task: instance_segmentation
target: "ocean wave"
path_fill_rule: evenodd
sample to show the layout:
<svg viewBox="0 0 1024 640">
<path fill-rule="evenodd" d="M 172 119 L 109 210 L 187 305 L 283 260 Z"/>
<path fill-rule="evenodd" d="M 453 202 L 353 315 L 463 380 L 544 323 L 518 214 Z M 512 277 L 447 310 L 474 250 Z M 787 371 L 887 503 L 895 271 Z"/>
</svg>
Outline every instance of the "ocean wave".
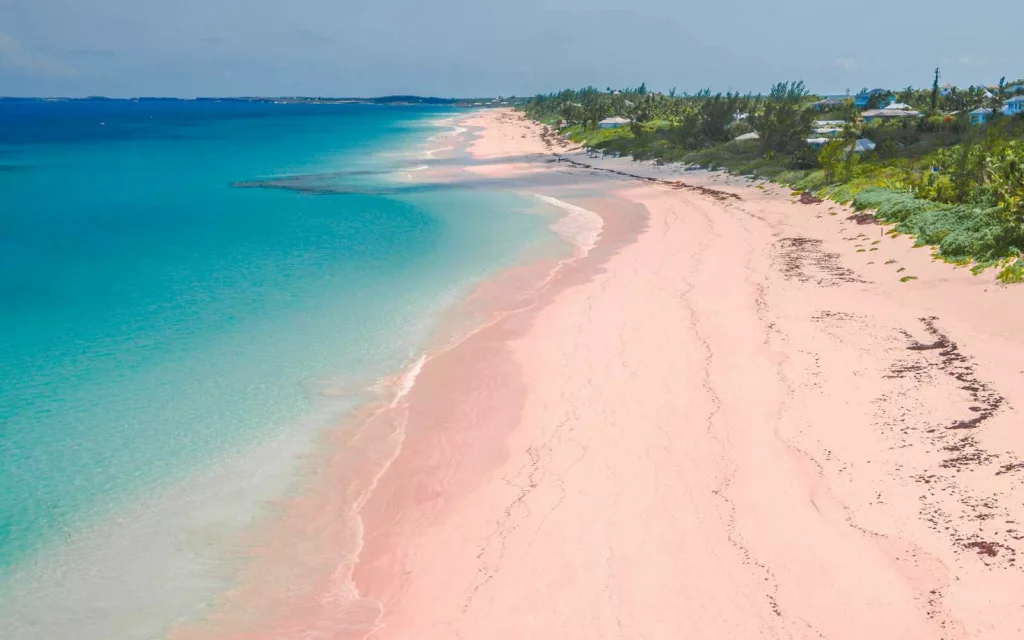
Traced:
<svg viewBox="0 0 1024 640">
<path fill-rule="evenodd" d="M 433 159 L 437 153 L 441 153 L 446 151 L 450 151 L 455 148 L 451 146 L 445 146 L 440 148 L 432 149 L 428 150 L 423 153 L 423 158 L 428 159 Z"/>
<path fill-rule="evenodd" d="M 603 221 L 601 217 L 592 211 L 565 202 L 552 197 L 534 193 L 535 197 L 548 204 L 559 208 L 567 213 L 551 225 L 551 229 L 575 248 L 577 257 L 586 256 L 595 247 L 603 229 Z"/>
<path fill-rule="evenodd" d="M 396 393 L 390 405 L 392 408 L 398 405 L 408 394 L 412 389 L 427 360 L 427 355 L 424 353 L 406 370 L 400 378 Z"/>
</svg>

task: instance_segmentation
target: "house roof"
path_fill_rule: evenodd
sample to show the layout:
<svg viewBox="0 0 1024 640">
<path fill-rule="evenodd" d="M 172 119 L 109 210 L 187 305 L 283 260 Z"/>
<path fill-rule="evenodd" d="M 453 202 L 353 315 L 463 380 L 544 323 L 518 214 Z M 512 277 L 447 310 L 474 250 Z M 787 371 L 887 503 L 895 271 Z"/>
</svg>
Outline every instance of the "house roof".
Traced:
<svg viewBox="0 0 1024 640">
<path fill-rule="evenodd" d="M 890 110 L 909 110 L 912 108 L 908 105 L 903 103 L 892 103 L 882 108 Z"/>
<path fill-rule="evenodd" d="M 868 139 L 863 138 L 858 140 L 850 147 L 856 151 L 869 151 L 875 149 L 877 145 L 872 141 Z"/>
<path fill-rule="evenodd" d="M 749 132 L 739 136 L 734 139 L 738 141 L 751 140 L 755 140 L 761 138 L 757 132 Z"/>
<path fill-rule="evenodd" d="M 630 122 L 630 120 L 625 118 L 619 117 L 611 117 L 601 120 L 599 124 L 626 124 Z"/>
<path fill-rule="evenodd" d="M 972 114 L 991 114 L 993 113 L 993 109 L 989 108 L 979 108 L 969 112 Z"/>
<path fill-rule="evenodd" d="M 887 108 L 885 109 L 875 109 L 862 112 L 862 117 L 868 118 L 877 117 L 888 118 L 911 117 L 916 117 L 921 115 L 921 112 L 910 110 Z"/>
<path fill-rule="evenodd" d="M 1009 103 L 1013 103 L 1024 102 L 1024 95 L 1019 95 L 1014 97 L 1007 100 L 1006 102 Z"/>
</svg>

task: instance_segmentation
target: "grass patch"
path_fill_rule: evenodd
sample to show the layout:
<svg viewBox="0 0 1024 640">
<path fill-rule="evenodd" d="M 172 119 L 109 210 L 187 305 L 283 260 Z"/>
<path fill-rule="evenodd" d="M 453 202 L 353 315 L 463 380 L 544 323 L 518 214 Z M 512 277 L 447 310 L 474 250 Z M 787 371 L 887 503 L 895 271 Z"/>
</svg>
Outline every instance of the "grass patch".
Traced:
<svg viewBox="0 0 1024 640">
<path fill-rule="evenodd" d="M 915 276 L 905 276 L 901 278 L 900 277 L 900 282 L 905 283 L 912 280 L 916 280 L 918 278 Z"/>
<path fill-rule="evenodd" d="M 1005 284 L 1014 284 L 1024 282 L 1024 263 L 1019 259 L 1017 259 L 1004 267 L 999 273 L 997 277 L 999 281 Z"/>
</svg>

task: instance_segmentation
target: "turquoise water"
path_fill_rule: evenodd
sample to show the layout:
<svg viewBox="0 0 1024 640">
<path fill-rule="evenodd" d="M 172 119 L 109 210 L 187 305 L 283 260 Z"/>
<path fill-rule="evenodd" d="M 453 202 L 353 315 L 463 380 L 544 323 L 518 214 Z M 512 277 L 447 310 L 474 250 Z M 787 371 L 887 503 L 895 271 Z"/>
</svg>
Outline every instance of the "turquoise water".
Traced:
<svg viewBox="0 0 1024 640">
<path fill-rule="evenodd" d="M 0 103 L 0 477 L 0 578 L 57 548 L 78 530 L 115 516 L 122 507 L 187 478 L 194 469 L 277 436 L 318 411 L 327 393 L 363 389 L 413 360 L 429 338 L 439 314 L 483 278 L 550 243 L 549 218 L 535 214 L 538 205 L 508 193 L 480 188 L 404 189 L 406 170 L 420 163 L 415 151 L 441 131 L 434 122 L 455 112 L 439 108 L 111 102 L 65 103 Z"/>
</svg>

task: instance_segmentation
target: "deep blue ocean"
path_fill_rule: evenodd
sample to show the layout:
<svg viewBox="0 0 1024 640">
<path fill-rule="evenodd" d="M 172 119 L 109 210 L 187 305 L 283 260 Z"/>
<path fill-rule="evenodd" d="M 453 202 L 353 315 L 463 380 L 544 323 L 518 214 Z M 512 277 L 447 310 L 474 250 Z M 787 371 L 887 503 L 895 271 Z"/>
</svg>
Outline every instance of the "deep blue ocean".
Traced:
<svg viewBox="0 0 1024 640">
<path fill-rule="evenodd" d="M 430 338 L 439 315 L 484 278 L 551 244 L 550 218 L 535 214 L 538 204 L 506 192 L 484 188 L 412 188 L 408 173 L 421 165 L 431 137 L 450 130 L 438 123 L 459 113 L 451 108 L 182 102 L 76 101 L 0 101 L 0 591 L 27 579 L 68 541 L 117 519 L 119 512 L 189 479 L 191 473 L 293 432 L 311 441 L 319 420 L 351 407 L 336 403 L 413 362 Z"/>
</svg>

